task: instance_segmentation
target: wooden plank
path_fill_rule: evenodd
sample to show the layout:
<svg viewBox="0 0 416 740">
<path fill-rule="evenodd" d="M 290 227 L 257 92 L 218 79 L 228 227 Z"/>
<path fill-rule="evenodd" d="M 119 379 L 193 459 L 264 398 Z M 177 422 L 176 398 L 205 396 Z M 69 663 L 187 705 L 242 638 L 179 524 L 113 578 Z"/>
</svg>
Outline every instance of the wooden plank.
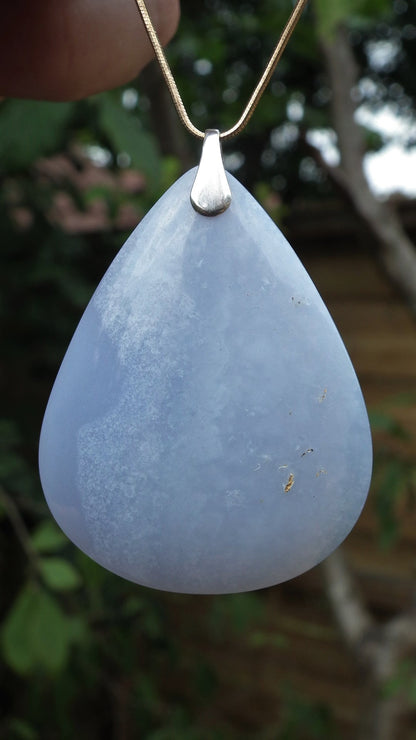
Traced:
<svg viewBox="0 0 416 740">
<path fill-rule="evenodd" d="M 327 304 L 333 318 L 338 327 L 342 326 L 343 332 L 360 335 L 375 335 L 390 340 L 392 333 L 405 336 L 412 345 L 416 346 L 416 323 L 410 312 L 404 304 L 397 301 L 382 299 L 375 297 L 370 300 L 366 296 L 347 299 L 338 298 L 329 300 Z"/>
<path fill-rule="evenodd" d="M 327 300 L 334 297 L 338 300 L 345 297 L 359 298 L 362 296 L 368 299 L 377 298 L 394 298 L 396 293 L 393 287 L 380 270 L 374 258 L 369 255 L 361 253 L 351 256 L 340 251 L 330 255 L 321 253 L 303 254 L 301 256 L 304 265 L 322 296 Z"/>
</svg>

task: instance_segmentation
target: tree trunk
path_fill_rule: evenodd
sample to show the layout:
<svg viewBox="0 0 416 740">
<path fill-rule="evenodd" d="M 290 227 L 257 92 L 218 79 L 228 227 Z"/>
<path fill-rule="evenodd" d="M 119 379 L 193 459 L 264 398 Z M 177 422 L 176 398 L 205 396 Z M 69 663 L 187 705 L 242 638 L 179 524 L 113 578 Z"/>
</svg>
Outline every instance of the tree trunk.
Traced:
<svg viewBox="0 0 416 740">
<path fill-rule="evenodd" d="M 355 656 L 363 677 L 361 719 L 355 738 L 359 740 L 398 740 L 402 736 L 400 732 L 400 722 L 410 709 L 402 690 L 395 691 L 390 695 L 386 693 L 386 683 L 397 674 L 400 661 L 416 648 L 416 613 L 415 609 L 393 618 L 383 625 L 377 624 L 370 613 L 355 583 L 350 569 L 341 547 L 324 561 L 322 565 L 327 593 L 337 624 L 346 643 Z"/>
<path fill-rule="evenodd" d="M 178 115 L 173 104 L 167 87 L 157 63 L 153 62 L 140 74 L 140 88 L 151 101 L 150 116 L 155 135 L 160 145 L 162 154 L 168 156 L 173 156 L 177 157 L 181 165 L 183 172 L 196 164 L 189 145 L 189 139 L 179 120 Z"/>
</svg>

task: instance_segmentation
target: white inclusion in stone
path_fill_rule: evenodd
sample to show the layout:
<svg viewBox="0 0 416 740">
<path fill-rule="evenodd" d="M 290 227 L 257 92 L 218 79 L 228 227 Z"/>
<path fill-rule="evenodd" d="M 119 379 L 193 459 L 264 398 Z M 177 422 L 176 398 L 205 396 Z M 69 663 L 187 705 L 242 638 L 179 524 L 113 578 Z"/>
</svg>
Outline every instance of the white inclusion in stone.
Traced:
<svg viewBox="0 0 416 740">
<path fill-rule="evenodd" d="M 315 287 L 285 238 L 248 192 L 230 175 L 232 202 L 226 213 L 208 218 L 195 212 L 188 198 L 196 171 L 190 171 L 169 189 L 132 234 L 108 270 L 83 315 L 62 364 L 45 413 L 40 442 L 40 475 L 50 509 L 63 530 L 82 550 L 111 571 L 140 584 L 170 591 L 211 594 L 259 589 L 291 578 L 314 566 L 336 548 L 352 528 L 365 502 L 371 474 L 371 439 L 366 411 L 357 379 L 341 339 Z"/>
</svg>

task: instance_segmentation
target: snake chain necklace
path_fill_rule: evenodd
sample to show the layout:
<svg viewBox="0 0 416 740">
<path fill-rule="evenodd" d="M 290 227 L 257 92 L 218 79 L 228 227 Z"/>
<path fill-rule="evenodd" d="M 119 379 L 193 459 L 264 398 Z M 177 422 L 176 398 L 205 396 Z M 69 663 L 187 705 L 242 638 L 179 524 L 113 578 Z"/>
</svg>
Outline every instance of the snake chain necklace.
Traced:
<svg viewBox="0 0 416 740">
<path fill-rule="evenodd" d="M 199 131 L 189 119 L 143 0 L 135 0 L 181 120 L 189 132 L 204 141 L 199 167 L 186 173 L 165 193 L 132 233 L 100 282 L 73 336 L 51 393 L 42 427 L 39 456 L 42 485 L 53 516 L 75 544 L 104 567 L 133 582 L 159 589 L 187 593 L 229 593 L 264 588 L 296 576 L 320 562 L 348 535 L 364 504 L 371 475 L 371 436 L 362 394 L 346 349 L 318 292 L 284 236 L 244 187 L 223 168 L 220 141 L 238 135 L 251 117 L 307 1 L 298 1 L 266 68 L 239 121 L 229 131 Z"/>
</svg>

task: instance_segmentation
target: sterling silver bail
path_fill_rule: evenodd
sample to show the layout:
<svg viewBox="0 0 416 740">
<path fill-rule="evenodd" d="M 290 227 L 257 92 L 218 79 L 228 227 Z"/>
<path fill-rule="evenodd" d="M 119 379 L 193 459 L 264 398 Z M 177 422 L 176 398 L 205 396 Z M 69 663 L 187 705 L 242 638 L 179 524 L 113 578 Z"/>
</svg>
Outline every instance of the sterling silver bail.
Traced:
<svg viewBox="0 0 416 740">
<path fill-rule="evenodd" d="M 192 205 L 196 211 L 205 216 L 215 216 L 225 211 L 231 203 L 231 193 L 223 164 L 219 131 L 215 129 L 207 129 L 204 138 L 200 162 L 192 188 L 190 196 Z"/>
</svg>

